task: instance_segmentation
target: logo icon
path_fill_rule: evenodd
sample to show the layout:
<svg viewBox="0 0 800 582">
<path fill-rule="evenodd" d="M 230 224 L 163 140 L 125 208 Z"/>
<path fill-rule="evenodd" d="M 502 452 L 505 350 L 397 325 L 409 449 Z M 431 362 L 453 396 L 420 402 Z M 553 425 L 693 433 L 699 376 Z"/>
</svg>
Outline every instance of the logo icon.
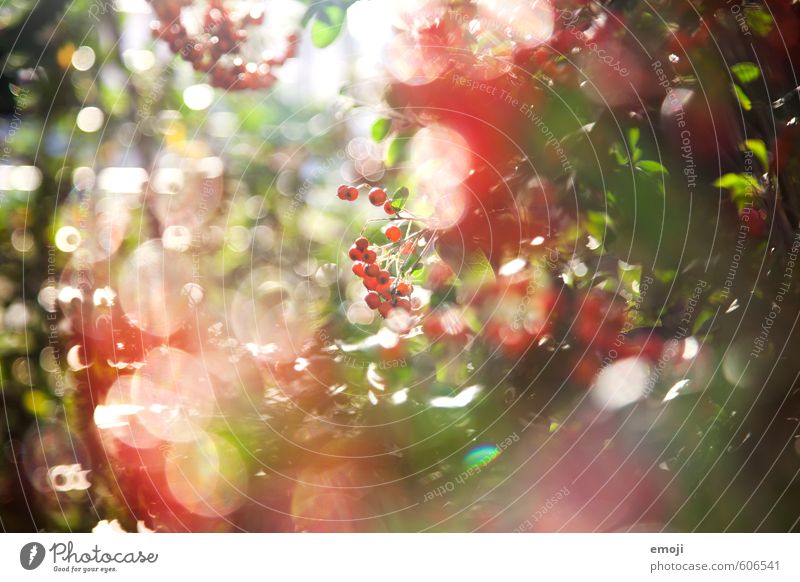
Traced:
<svg viewBox="0 0 800 582">
<path fill-rule="evenodd" d="M 30 542 L 23 546 L 20 552 L 20 562 L 23 568 L 27 570 L 33 570 L 40 566 L 44 559 L 46 552 L 44 546 L 37 542 Z"/>
</svg>

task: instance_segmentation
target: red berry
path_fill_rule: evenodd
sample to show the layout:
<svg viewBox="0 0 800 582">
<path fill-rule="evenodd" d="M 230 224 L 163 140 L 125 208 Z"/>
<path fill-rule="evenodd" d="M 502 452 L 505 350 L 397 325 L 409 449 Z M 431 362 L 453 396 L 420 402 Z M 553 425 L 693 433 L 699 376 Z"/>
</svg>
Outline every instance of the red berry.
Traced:
<svg viewBox="0 0 800 582">
<path fill-rule="evenodd" d="M 359 277 L 362 278 L 365 276 L 365 264 L 362 262 L 356 262 L 352 267 L 352 272 Z"/>
<path fill-rule="evenodd" d="M 411 294 L 413 290 L 413 286 L 407 283 L 398 283 L 396 290 L 397 294 L 401 296 L 407 296 Z"/>
<path fill-rule="evenodd" d="M 390 302 L 384 302 L 379 306 L 378 310 L 381 316 L 385 318 L 387 318 L 390 312 L 392 311 L 393 307 Z"/>
<path fill-rule="evenodd" d="M 402 235 L 400 228 L 396 226 L 390 226 L 385 229 L 384 233 L 388 239 L 392 242 L 396 242 L 400 240 Z"/>
<path fill-rule="evenodd" d="M 356 247 L 352 246 L 349 250 L 348 254 L 350 259 L 354 261 L 359 261 L 363 259 L 364 253 Z"/>
<path fill-rule="evenodd" d="M 410 312 L 411 310 L 411 304 L 409 300 L 407 299 L 398 299 L 395 306 L 396 308 L 406 310 L 404 311 Z"/>
<path fill-rule="evenodd" d="M 367 249 L 369 245 L 369 240 L 365 237 L 361 237 L 357 238 L 355 242 L 355 246 L 362 251 Z"/>
<path fill-rule="evenodd" d="M 376 278 L 379 284 L 382 285 L 387 285 L 390 281 L 391 276 L 389 272 L 385 270 L 381 270 L 378 274 Z"/>
<path fill-rule="evenodd" d="M 387 194 L 385 190 L 381 188 L 373 188 L 369 194 L 369 202 L 375 206 L 379 206 L 383 205 L 387 200 Z"/>
<path fill-rule="evenodd" d="M 373 291 L 365 295 L 365 301 L 369 308 L 374 310 L 379 308 L 381 304 L 381 299 L 379 295 Z"/>
<path fill-rule="evenodd" d="M 378 283 L 376 279 L 372 277 L 364 277 L 363 281 L 364 287 L 371 291 L 376 291 L 378 288 Z"/>
<path fill-rule="evenodd" d="M 392 200 L 387 200 L 384 204 L 384 210 L 387 215 L 392 215 L 396 214 L 397 211 L 392 204 Z"/>
<path fill-rule="evenodd" d="M 368 277 L 377 278 L 380 272 L 381 272 L 380 268 L 377 264 L 373 263 L 368 263 L 365 268 L 365 273 Z"/>
<path fill-rule="evenodd" d="M 370 264 L 374 263 L 377 259 L 377 254 L 372 249 L 368 249 L 363 251 L 363 258 L 362 260 L 366 263 L 370 263 Z"/>
<path fill-rule="evenodd" d="M 423 321 L 422 328 L 426 336 L 430 339 L 434 339 L 438 338 L 444 334 L 444 329 L 439 314 L 433 313 Z"/>
<path fill-rule="evenodd" d="M 359 192 L 357 188 L 345 185 L 341 185 L 337 191 L 337 195 L 340 199 L 348 201 L 353 201 L 357 199 L 359 195 Z"/>
<path fill-rule="evenodd" d="M 389 283 L 384 285 L 379 285 L 376 290 L 384 299 L 388 300 L 392 299 L 391 289 Z"/>
</svg>

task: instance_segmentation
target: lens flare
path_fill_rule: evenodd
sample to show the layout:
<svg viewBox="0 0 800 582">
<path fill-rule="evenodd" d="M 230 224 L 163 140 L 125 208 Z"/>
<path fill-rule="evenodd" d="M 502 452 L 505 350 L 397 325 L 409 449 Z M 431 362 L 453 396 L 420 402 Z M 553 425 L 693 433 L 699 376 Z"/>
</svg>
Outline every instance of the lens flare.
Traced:
<svg viewBox="0 0 800 582">
<path fill-rule="evenodd" d="M 418 181 L 418 193 L 407 207 L 416 215 L 425 218 L 435 227 L 446 228 L 457 224 L 463 216 L 466 208 L 466 192 L 463 183 L 471 173 L 473 157 L 469 144 L 460 133 L 444 125 L 433 125 L 422 129 L 415 135 L 410 144 L 410 164 L 412 173 Z"/>
<path fill-rule="evenodd" d="M 399 81 L 411 85 L 424 85 L 437 79 L 446 70 L 448 59 L 445 49 L 433 42 L 415 39 L 410 33 L 399 33 L 391 40 L 386 49 L 385 61 L 388 72 Z"/>
<path fill-rule="evenodd" d="M 318 318 L 328 292 L 327 288 L 316 287 L 317 295 L 310 294 L 308 284 L 298 284 L 293 275 L 279 273 L 271 269 L 261 269 L 253 272 L 251 277 L 241 285 L 232 302 L 230 310 L 230 323 L 235 336 L 248 347 L 251 353 L 282 361 L 293 361 L 300 353 L 304 344 L 312 337 L 313 331 L 320 322 Z"/>
<path fill-rule="evenodd" d="M 554 31 L 555 19 L 555 12 L 550 2 L 543 0 L 534 0 L 530 2 L 521 2 L 517 0 L 478 0 L 478 18 L 481 30 L 485 33 L 504 37 L 518 44 L 528 47 L 537 46 L 549 40 Z"/>
<path fill-rule="evenodd" d="M 189 442 L 172 445 L 165 462 L 165 476 L 169 490 L 175 500 L 192 513 L 208 517 L 221 517 L 229 514 L 241 506 L 246 498 L 247 482 L 246 467 L 238 450 L 224 439 L 212 434 L 199 434 L 196 439 Z"/>
<path fill-rule="evenodd" d="M 202 142 L 193 144 L 193 148 L 183 156 L 169 151 L 159 159 L 151 178 L 150 188 L 148 192 L 148 202 L 155 216 L 164 227 L 176 225 L 193 230 L 204 223 L 212 216 L 222 200 L 224 163 L 219 157 L 207 155 L 209 149 Z"/>
<path fill-rule="evenodd" d="M 494 460 L 501 452 L 497 446 L 493 445 L 481 445 L 470 450 L 464 457 L 464 465 L 468 468 L 472 468 L 486 465 Z"/>
<path fill-rule="evenodd" d="M 211 419 L 215 406 L 215 394 L 203 362 L 187 353 L 177 349 L 164 347 L 153 350 L 146 357 L 145 365 L 137 371 L 130 386 L 130 405 L 136 407 L 137 420 L 151 434 L 161 439 L 174 442 L 187 442 L 196 439 Z"/>
<path fill-rule="evenodd" d="M 190 314 L 192 308 L 191 303 L 181 291 L 192 280 L 192 266 L 189 258 L 177 252 L 165 249 L 161 240 L 152 240 L 141 245 L 129 258 L 119 273 L 118 284 L 120 304 L 132 323 L 144 331 L 160 337 L 168 336 L 177 331 Z"/>
<path fill-rule="evenodd" d="M 598 375 L 591 393 L 592 400 L 598 408 L 611 410 L 615 410 L 629 405 L 646 396 L 648 392 L 648 384 L 651 380 L 651 373 L 650 366 L 642 359 L 634 357 L 624 359 L 607 366 Z"/>
<path fill-rule="evenodd" d="M 140 417 L 145 408 L 142 404 L 134 402 L 134 376 L 121 376 L 110 388 L 104 403 L 95 408 L 94 421 L 101 435 L 105 433 L 129 446 L 140 449 L 152 448 L 162 442 L 146 429 Z M 146 378 L 136 378 L 136 382 L 149 382 Z"/>
</svg>

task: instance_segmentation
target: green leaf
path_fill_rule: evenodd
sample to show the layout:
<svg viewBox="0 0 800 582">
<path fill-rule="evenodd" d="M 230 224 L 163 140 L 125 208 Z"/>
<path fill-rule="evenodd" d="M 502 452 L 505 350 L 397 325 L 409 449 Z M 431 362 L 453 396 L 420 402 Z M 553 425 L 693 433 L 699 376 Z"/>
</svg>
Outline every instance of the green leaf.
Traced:
<svg viewBox="0 0 800 582">
<path fill-rule="evenodd" d="M 754 139 L 749 139 L 744 142 L 744 151 L 751 151 L 758 159 L 761 164 L 763 169 L 767 170 L 769 166 L 768 152 L 765 144 L 762 140 Z"/>
<path fill-rule="evenodd" d="M 757 65 L 751 62 L 741 62 L 733 65 L 731 68 L 732 73 L 736 76 L 741 83 L 749 83 L 759 78 L 760 74 L 760 70 Z"/>
<path fill-rule="evenodd" d="M 732 189 L 754 187 L 758 187 L 758 181 L 754 178 L 745 174 L 728 173 L 717 179 L 713 184 L 716 187 L 720 187 L 728 189 Z"/>
<path fill-rule="evenodd" d="M 410 194 L 408 188 L 402 187 L 396 191 L 392 197 L 392 207 L 399 211 L 404 207 L 407 200 Z"/>
<path fill-rule="evenodd" d="M 653 160 L 643 160 L 636 163 L 636 168 L 644 172 L 654 174 L 664 174 L 669 175 L 667 168 L 661 164 Z"/>
<path fill-rule="evenodd" d="M 610 217 L 606 213 L 590 210 L 588 210 L 586 214 L 586 228 L 589 234 L 599 242 L 603 243 L 608 234 L 608 230 L 612 225 Z"/>
<path fill-rule="evenodd" d="M 642 157 L 642 153 L 641 149 L 637 147 L 639 141 L 640 135 L 640 131 L 638 127 L 633 127 L 629 129 L 628 135 L 629 147 L 632 159 L 633 162 L 637 162 Z"/>
<path fill-rule="evenodd" d="M 627 165 L 628 161 L 628 157 L 622 153 L 620 145 L 616 143 L 610 147 L 609 153 L 612 154 L 619 165 Z"/>
<path fill-rule="evenodd" d="M 462 282 L 470 286 L 477 286 L 495 281 L 494 271 L 486 256 L 480 249 L 466 256 L 465 261 L 464 269 L 459 273 L 459 277 Z"/>
<path fill-rule="evenodd" d="M 346 12 L 342 7 L 335 5 L 328 5 L 316 12 L 312 21 L 310 33 L 313 44 L 318 48 L 325 48 L 334 42 L 338 38 L 343 26 Z"/>
<path fill-rule="evenodd" d="M 738 203 L 752 198 L 755 194 L 761 190 L 760 184 L 756 178 L 747 174 L 736 174 L 730 173 L 722 176 L 713 183 L 714 186 L 724 188 L 730 190 L 732 199 Z"/>
<path fill-rule="evenodd" d="M 742 89 L 737 84 L 732 84 L 733 90 L 742 108 L 746 111 L 750 111 L 752 108 L 752 102 Z"/>
<path fill-rule="evenodd" d="M 385 163 L 387 167 L 394 167 L 405 157 L 406 147 L 409 140 L 410 139 L 408 135 L 398 135 L 390 142 L 385 155 Z"/>
<path fill-rule="evenodd" d="M 757 35 L 764 37 L 768 35 L 772 31 L 774 20 L 770 13 L 760 7 L 746 10 L 746 21 L 750 28 L 752 28 Z"/>
<path fill-rule="evenodd" d="M 392 123 L 390 119 L 386 118 L 380 118 L 374 122 L 371 128 L 371 137 L 375 142 L 379 142 L 383 140 L 389 133 L 391 129 Z"/>
<path fill-rule="evenodd" d="M 631 149 L 635 149 L 638 143 L 640 136 L 640 129 L 635 127 L 630 128 L 628 133 L 629 137 L 629 142 Z"/>
</svg>

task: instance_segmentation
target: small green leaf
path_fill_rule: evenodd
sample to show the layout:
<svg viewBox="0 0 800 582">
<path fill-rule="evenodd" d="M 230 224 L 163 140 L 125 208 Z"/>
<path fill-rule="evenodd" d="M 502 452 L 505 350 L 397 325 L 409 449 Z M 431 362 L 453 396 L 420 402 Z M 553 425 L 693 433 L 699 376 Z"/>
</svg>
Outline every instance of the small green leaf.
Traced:
<svg viewBox="0 0 800 582">
<path fill-rule="evenodd" d="M 772 31 L 774 20 L 770 13 L 765 10 L 761 7 L 746 10 L 746 22 L 754 31 L 757 35 L 764 37 L 768 35 Z"/>
<path fill-rule="evenodd" d="M 636 149 L 640 136 L 640 129 L 635 127 L 630 128 L 628 133 L 629 137 L 629 142 L 631 149 Z"/>
<path fill-rule="evenodd" d="M 392 123 L 390 119 L 386 118 L 380 118 L 374 122 L 371 128 L 371 137 L 375 142 L 379 142 L 383 140 L 389 133 L 391 129 Z"/>
<path fill-rule="evenodd" d="M 731 68 L 732 73 L 736 76 L 741 83 L 749 83 L 759 78 L 760 74 L 760 70 L 757 65 L 751 62 L 741 62 L 733 65 Z"/>
<path fill-rule="evenodd" d="M 459 275 L 461 281 L 470 286 L 478 286 L 495 281 L 494 271 L 486 256 L 480 249 L 465 257 L 465 264 Z"/>
<path fill-rule="evenodd" d="M 768 152 L 765 144 L 762 140 L 754 139 L 749 139 L 744 142 L 744 151 L 751 151 L 758 159 L 761 164 L 763 169 L 767 170 L 769 166 Z"/>
<path fill-rule="evenodd" d="M 310 33 L 313 44 L 318 48 L 325 48 L 334 42 L 338 37 L 342 29 L 345 17 L 345 11 L 342 7 L 335 5 L 328 5 L 316 12 L 312 21 Z"/>
<path fill-rule="evenodd" d="M 732 84 L 733 90 L 742 108 L 746 111 L 750 111 L 752 108 L 752 102 L 742 89 L 737 84 Z"/>
<path fill-rule="evenodd" d="M 747 174 L 736 174 L 730 173 L 722 176 L 713 183 L 714 187 L 719 187 L 727 189 L 731 191 L 731 196 L 735 203 L 741 202 L 751 199 L 755 194 L 761 190 L 760 184 L 756 178 Z"/>
<path fill-rule="evenodd" d="M 405 187 L 401 187 L 396 191 L 392 197 L 392 207 L 399 211 L 404 207 L 407 200 L 409 196 L 409 190 Z"/>
<path fill-rule="evenodd" d="M 409 135 L 398 135 L 388 145 L 385 155 L 385 163 L 387 167 L 394 167 L 405 157 L 406 147 L 409 139 Z"/>
<path fill-rule="evenodd" d="M 716 187 L 720 187 L 728 189 L 734 189 L 754 187 L 758 187 L 758 183 L 756 179 L 745 174 L 728 173 L 717 179 L 713 184 Z"/>
<path fill-rule="evenodd" d="M 641 159 L 642 155 L 641 149 L 637 147 L 639 142 L 640 135 L 640 131 L 638 127 L 634 127 L 629 129 L 628 135 L 629 139 L 629 145 L 632 161 L 636 162 Z"/>
<path fill-rule="evenodd" d="M 608 230 L 612 225 L 610 217 L 606 213 L 590 210 L 588 210 L 586 214 L 586 228 L 589 234 L 598 241 L 603 243 L 608 234 Z"/>
<path fill-rule="evenodd" d="M 636 163 L 636 168 L 644 172 L 653 174 L 657 174 L 659 173 L 669 175 L 667 168 L 661 164 L 653 160 L 643 160 Z"/>
<path fill-rule="evenodd" d="M 621 149 L 619 144 L 615 143 L 610 147 L 609 153 L 612 154 L 619 165 L 627 165 L 628 161 L 628 157 L 622 153 Z"/>
</svg>

